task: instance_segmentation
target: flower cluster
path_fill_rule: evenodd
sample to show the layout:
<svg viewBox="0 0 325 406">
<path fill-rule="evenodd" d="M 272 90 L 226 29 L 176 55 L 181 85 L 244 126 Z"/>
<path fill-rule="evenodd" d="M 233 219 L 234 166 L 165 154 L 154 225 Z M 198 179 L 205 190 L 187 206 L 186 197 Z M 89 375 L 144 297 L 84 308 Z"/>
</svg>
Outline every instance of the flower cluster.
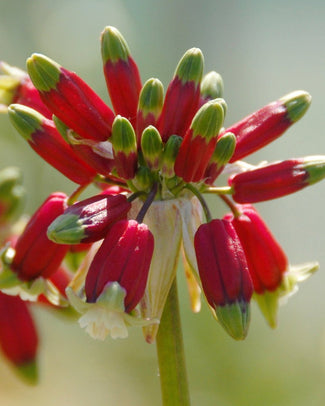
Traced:
<svg viewBox="0 0 325 406">
<path fill-rule="evenodd" d="M 223 96 L 223 83 L 220 75 L 213 71 L 203 75 L 203 55 L 198 48 L 189 49 L 181 59 L 165 94 L 162 83 L 154 77 L 142 84 L 139 72 L 124 38 L 114 27 L 106 27 L 101 36 L 103 68 L 113 110 L 78 76 L 44 55 L 34 54 L 27 60 L 28 73 L 1 63 L 0 100 L 4 111 L 6 105 L 12 124 L 37 154 L 78 186 L 70 197 L 58 192 L 51 195 L 32 217 L 15 243 L 3 250 L 0 286 L 4 292 L 35 300 L 41 296 L 56 306 L 71 306 L 81 313 L 79 323 L 93 337 L 103 339 L 107 336 L 127 337 L 127 325 L 142 325 L 147 342 L 155 340 L 167 296 L 175 278 L 180 251 L 183 258 L 193 311 L 200 311 L 200 294 L 202 289 L 214 316 L 226 331 L 237 340 L 245 338 L 249 324 L 251 298 L 255 299 L 271 327 L 275 326 L 279 301 L 294 291 L 297 284 L 317 269 L 317 262 L 295 267 L 290 266 L 286 255 L 252 204 L 292 193 L 325 178 L 325 156 L 312 156 L 253 166 L 241 160 L 276 139 L 305 114 L 312 99 L 306 91 L 295 91 L 265 106 L 228 128 L 223 127 L 227 106 Z M 203 194 L 209 194 L 221 199 L 229 211 L 222 219 L 213 219 Z M 61 276 L 63 260 L 68 265 L 67 257 L 85 254 L 70 279 Z M 90 183 L 98 188 L 98 194 L 80 200 L 80 195 Z M 231 175 L 226 186 L 217 186 L 220 173 Z"/>
</svg>

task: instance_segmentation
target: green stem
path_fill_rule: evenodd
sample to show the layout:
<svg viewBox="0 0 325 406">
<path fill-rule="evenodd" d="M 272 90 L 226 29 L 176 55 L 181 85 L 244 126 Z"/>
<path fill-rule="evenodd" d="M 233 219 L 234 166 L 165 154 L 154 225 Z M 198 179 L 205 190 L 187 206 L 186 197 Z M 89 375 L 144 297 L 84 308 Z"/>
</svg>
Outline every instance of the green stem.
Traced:
<svg viewBox="0 0 325 406">
<path fill-rule="evenodd" d="M 183 340 L 181 326 L 176 278 L 175 279 L 169 293 L 161 320 L 156 340 L 162 396 L 163 406 L 190 406 L 190 402 L 183 344 Z"/>
</svg>

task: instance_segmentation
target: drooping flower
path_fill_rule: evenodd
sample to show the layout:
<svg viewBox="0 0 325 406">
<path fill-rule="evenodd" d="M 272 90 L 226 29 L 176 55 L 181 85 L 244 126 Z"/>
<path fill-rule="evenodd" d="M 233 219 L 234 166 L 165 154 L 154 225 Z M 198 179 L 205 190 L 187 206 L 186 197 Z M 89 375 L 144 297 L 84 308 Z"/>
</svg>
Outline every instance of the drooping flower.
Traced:
<svg viewBox="0 0 325 406">
<path fill-rule="evenodd" d="M 69 244 L 90 243 L 81 248 L 87 252 L 67 288 L 67 298 L 82 315 L 79 323 L 94 337 L 103 338 L 107 335 L 125 337 L 127 324 L 141 324 L 148 343 L 155 340 L 166 301 L 177 272 L 179 254 L 182 249 L 192 307 L 197 312 L 200 307 L 200 292 L 202 287 L 213 313 L 231 336 L 239 340 L 246 336 L 249 322 L 249 304 L 252 293 L 251 271 L 256 296 L 275 291 L 281 296 L 293 290 L 296 282 L 305 279 L 317 265 L 309 265 L 298 271 L 287 267 L 287 262 L 262 220 L 254 211 L 247 211 L 246 217 L 250 219 L 247 229 L 244 214 L 237 216 L 234 202 L 245 203 L 267 200 L 286 195 L 322 179 L 325 174 L 325 160 L 324 156 L 292 159 L 255 168 L 238 161 L 279 137 L 307 111 L 312 99 L 305 91 L 293 92 L 261 108 L 228 128 L 223 127 L 227 106 L 223 96 L 223 80 L 214 70 L 203 76 L 203 54 L 198 48 L 189 49 L 180 60 L 165 95 L 160 80 L 151 78 L 142 85 L 139 71 L 124 37 L 114 27 L 105 27 L 101 37 L 101 45 L 104 74 L 113 110 L 77 75 L 46 56 L 34 53 L 27 61 L 28 74 L 9 71 L 8 92 L 3 92 L 2 103 L 16 103 L 7 108 L 13 124 L 40 156 L 72 181 L 80 185 L 68 200 L 69 207 L 61 207 L 56 214 L 45 213 L 39 234 L 55 241 L 43 240 L 45 246 L 57 247 L 58 252 L 44 268 L 27 272 L 22 257 L 7 250 L 4 259 L 8 266 L 24 269 L 23 278 L 33 280 L 37 275 L 50 279 L 54 276 Z M 234 217 L 213 220 L 204 197 L 205 193 L 218 195 L 234 212 Z M 50 258 L 25 240 L 23 232 L 17 247 L 24 245 L 28 263 L 35 265 Z M 95 195 L 74 203 L 89 183 L 104 190 L 108 185 L 117 187 L 116 195 Z M 227 165 L 233 174 L 225 187 L 214 186 Z M 270 270 L 262 275 L 261 264 L 266 257 Z M 256 240 L 259 255 L 252 259 L 252 246 Z M 8 276 L 3 271 L 0 280 Z M 271 267 L 276 264 L 277 272 Z"/>
<path fill-rule="evenodd" d="M 38 347 L 38 335 L 36 329 L 35 324 L 27 304 L 18 297 L 10 296 L 0 292 L 0 348 L 8 360 L 15 368 L 20 375 L 30 383 L 36 384 L 38 377 L 36 359 Z"/>
<path fill-rule="evenodd" d="M 232 224 L 228 221 L 216 219 L 200 226 L 195 236 L 195 248 L 200 276 L 204 292 L 211 307 L 215 310 L 218 320 L 229 334 L 237 340 L 245 338 L 248 328 L 250 317 L 250 311 L 249 304 L 253 291 L 252 282 L 249 273 L 245 255 L 239 239 Z"/>
</svg>

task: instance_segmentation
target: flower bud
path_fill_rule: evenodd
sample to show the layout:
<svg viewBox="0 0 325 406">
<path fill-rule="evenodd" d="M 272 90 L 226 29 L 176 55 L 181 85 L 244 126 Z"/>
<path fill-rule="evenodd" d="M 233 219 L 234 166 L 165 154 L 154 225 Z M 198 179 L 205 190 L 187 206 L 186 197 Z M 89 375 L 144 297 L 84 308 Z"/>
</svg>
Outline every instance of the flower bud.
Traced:
<svg viewBox="0 0 325 406">
<path fill-rule="evenodd" d="M 27 61 L 28 72 L 33 83 L 40 93 L 41 98 L 45 105 L 61 120 L 69 127 L 85 139 L 93 139 L 97 141 L 105 141 L 110 137 L 114 115 L 110 108 L 106 105 L 86 83 L 73 72 L 67 70 L 46 56 L 39 54 L 33 54 Z"/>
<path fill-rule="evenodd" d="M 222 137 L 218 138 L 214 152 L 210 160 L 207 168 L 205 172 L 205 183 L 213 184 L 218 176 L 222 171 L 224 167 L 229 161 L 235 149 L 236 142 L 236 138 L 233 133 L 225 133 Z"/>
<path fill-rule="evenodd" d="M 26 72 L 0 61 L 0 111 L 2 110 L 6 111 L 6 107 L 13 103 L 22 104 L 32 108 L 36 110 L 48 118 L 51 118 L 52 114 L 41 100 L 39 93 L 32 83 Z"/>
<path fill-rule="evenodd" d="M 180 177 L 186 182 L 198 182 L 203 179 L 209 161 L 213 154 L 216 144 L 219 132 L 223 124 L 224 116 L 224 106 L 220 99 L 216 99 L 205 104 L 201 107 L 194 117 L 190 127 L 185 136 L 179 150 L 175 163 L 175 174 Z"/>
<path fill-rule="evenodd" d="M 215 220 L 201 225 L 195 235 L 195 248 L 198 266 L 203 289 L 210 306 L 215 310 L 218 320 L 227 332 L 236 340 L 244 339 L 247 333 L 250 316 L 250 311 L 249 304 L 253 291 L 246 260 L 244 252 L 234 228 L 230 222 L 222 220 Z"/>
<path fill-rule="evenodd" d="M 52 193 L 34 214 L 26 226 L 25 230 L 19 238 L 15 246 L 15 253 L 9 266 L 17 275 L 22 281 L 29 281 L 38 277 L 49 278 L 59 267 L 68 249 L 68 246 L 55 244 L 48 239 L 47 234 L 47 228 L 57 216 L 61 215 L 66 207 L 66 202 L 67 196 L 62 193 Z"/>
<path fill-rule="evenodd" d="M 16 130 L 23 136 L 38 155 L 39 155 L 47 162 L 62 173 L 71 180 L 79 184 L 86 184 L 91 182 L 97 173 L 86 163 L 81 160 L 74 152 L 71 148 L 62 138 L 56 129 L 54 123 L 32 109 L 21 105 L 13 104 L 8 109 L 9 117 Z"/>
<path fill-rule="evenodd" d="M 154 244 L 153 236 L 145 224 L 136 222 L 135 220 L 121 220 L 112 226 L 95 256 L 88 272 L 86 279 L 85 287 L 87 302 L 95 302 L 100 295 L 106 285 L 112 282 L 118 282 L 120 286 L 124 288 L 126 292 L 126 296 L 124 302 L 126 312 L 133 310 L 143 296 L 148 275 Z"/>
<path fill-rule="evenodd" d="M 284 196 L 295 192 L 321 180 L 325 177 L 325 156 L 311 156 L 307 157 L 280 161 L 238 174 L 229 179 L 229 184 L 232 188 L 233 192 L 233 199 L 239 203 L 253 203 L 272 199 Z"/>
<path fill-rule="evenodd" d="M 60 244 L 74 244 L 94 242 L 104 238 L 112 224 L 126 217 L 131 205 L 127 200 L 126 196 L 122 195 L 106 195 L 104 191 L 103 193 L 81 201 L 70 206 L 65 210 L 63 214 L 59 216 L 52 222 L 48 228 L 47 233 L 48 238 L 53 241 Z"/>
<path fill-rule="evenodd" d="M 156 128 L 150 125 L 143 132 L 141 138 L 141 148 L 144 160 L 150 169 L 154 171 L 159 170 L 161 162 L 163 150 L 163 145 L 160 134 Z"/>
<path fill-rule="evenodd" d="M 144 84 L 139 96 L 138 108 L 137 113 L 137 118 L 136 131 L 138 138 L 138 145 L 140 145 L 140 138 L 144 129 L 151 125 L 155 126 L 158 118 L 161 112 L 163 104 L 163 97 L 164 91 L 162 83 L 157 79 L 153 78 L 150 79 Z"/>
<path fill-rule="evenodd" d="M 250 205 L 238 206 L 239 215 L 228 214 L 224 218 L 232 223 L 236 231 L 244 250 L 247 261 L 249 271 L 253 284 L 255 294 L 265 296 L 264 301 L 264 305 L 260 307 L 271 327 L 276 327 L 276 321 L 279 295 L 276 291 L 282 283 L 284 274 L 288 269 L 288 260 L 283 250 L 270 231 L 256 210 Z M 260 303 L 262 299 L 257 301 Z"/>
<path fill-rule="evenodd" d="M 210 100 L 223 97 L 223 91 L 224 89 L 223 80 L 220 74 L 214 71 L 211 71 L 204 76 L 202 80 L 200 89 L 201 99 L 201 105 Z"/>
<path fill-rule="evenodd" d="M 131 56 L 127 43 L 121 34 L 116 28 L 108 26 L 103 30 L 101 37 L 101 48 L 104 67 L 104 73 L 107 86 L 115 113 L 120 115 L 130 120 L 133 125 L 135 124 L 139 94 L 141 89 L 141 81 L 139 72 L 136 64 Z"/>
<path fill-rule="evenodd" d="M 225 130 L 220 136 L 227 132 L 231 132 L 235 134 L 236 138 L 236 148 L 230 162 L 234 162 L 241 159 L 246 156 L 265 146 L 280 136 L 293 124 L 304 115 L 311 103 L 311 97 L 307 92 L 301 91 L 294 91 L 276 101 L 269 104 L 257 111 L 249 115 L 237 123 Z"/>
<path fill-rule="evenodd" d="M 130 122 L 126 118 L 119 116 L 117 116 L 114 121 L 112 129 L 112 135 L 110 141 L 112 141 L 115 160 L 114 162 L 116 170 L 119 176 L 125 179 L 131 179 L 134 177 L 137 167 L 137 149 L 136 138 L 134 130 Z"/>
<path fill-rule="evenodd" d="M 180 136 L 176 135 L 171 135 L 168 139 L 165 145 L 162 158 L 161 172 L 165 177 L 170 178 L 174 177 L 175 176 L 174 167 L 177 155 L 179 151 L 179 149 L 183 139 Z"/>
<path fill-rule="evenodd" d="M 172 133 L 183 137 L 186 131 L 189 126 L 198 106 L 200 94 L 200 84 L 202 76 L 204 60 L 201 50 L 197 48 L 192 48 L 186 52 L 180 61 L 177 67 L 173 78 L 167 90 L 162 112 L 158 120 L 157 127 L 165 143 Z"/>
<path fill-rule="evenodd" d="M 18 373 L 29 383 L 35 384 L 38 379 L 36 360 L 38 345 L 38 337 L 34 322 L 29 310 L 26 302 L 15 296 L 10 296 L 0 292 L 0 346 L 5 356 L 13 365 Z"/>
</svg>

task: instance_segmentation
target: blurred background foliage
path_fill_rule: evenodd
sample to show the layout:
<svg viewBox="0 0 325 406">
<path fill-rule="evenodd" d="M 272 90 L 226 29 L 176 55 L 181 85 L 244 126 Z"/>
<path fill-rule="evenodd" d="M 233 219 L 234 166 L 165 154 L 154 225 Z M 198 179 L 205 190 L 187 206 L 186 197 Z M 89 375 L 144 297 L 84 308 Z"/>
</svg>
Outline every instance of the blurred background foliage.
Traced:
<svg viewBox="0 0 325 406">
<path fill-rule="evenodd" d="M 99 42 L 99 34 L 106 24 L 116 26 L 125 37 L 140 68 L 143 81 L 153 76 L 160 77 L 166 88 L 179 59 L 188 48 L 195 46 L 201 48 L 205 56 L 206 72 L 213 69 L 222 74 L 225 84 L 225 98 L 228 104 L 226 126 L 294 89 L 308 90 L 313 96 L 312 107 L 305 117 L 279 140 L 250 157 L 249 162 L 256 163 L 262 160 L 275 160 L 314 154 L 325 154 L 324 128 L 325 60 L 325 3 L 321 1 L 269 1 L 164 0 L 56 0 L 0 0 L 0 59 L 24 68 L 26 58 L 33 52 L 44 53 L 69 69 L 74 70 L 108 101 L 101 65 Z M 258 208 L 287 253 L 292 264 L 316 259 L 320 261 L 320 269 L 280 311 L 278 328 L 271 332 L 254 305 L 249 336 L 244 342 L 233 342 L 214 321 L 205 304 L 199 315 L 191 314 L 183 276 L 180 268 L 180 284 L 185 345 L 193 405 L 212 406 L 284 406 L 323 405 L 325 398 L 325 275 L 325 219 L 323 214 L 325 182 L 301 192 L 273 202 L 259 204 Z M 0 357 L 0 404 L 8 406 L 54 405 L 103 406 L 113 405 L 152 406 L 161 404 L 155 347 L 145 344 L 140 330 L 133 329 L 128 340 L 97 342 L 91 340 L 77 325 L 58 318 L 41 309 L 34 309 L 41 337 L 39 363 L 41 378 L 38 387 L 32 388 L 20 382 L 4 360 Z M 3 114 L 0 118 L 0 166 L 17 165 L 22 168 L 28 195 L 27 210 L 30 214 L 51 191 L 60 190 L 70 193 L 75 187 L 40 159 L 11 127 L 7 117 Z M 216 215 L 223 213 L 223 206 L 219 212 L 214 200 L 210 200 Z"/>
</svg>

